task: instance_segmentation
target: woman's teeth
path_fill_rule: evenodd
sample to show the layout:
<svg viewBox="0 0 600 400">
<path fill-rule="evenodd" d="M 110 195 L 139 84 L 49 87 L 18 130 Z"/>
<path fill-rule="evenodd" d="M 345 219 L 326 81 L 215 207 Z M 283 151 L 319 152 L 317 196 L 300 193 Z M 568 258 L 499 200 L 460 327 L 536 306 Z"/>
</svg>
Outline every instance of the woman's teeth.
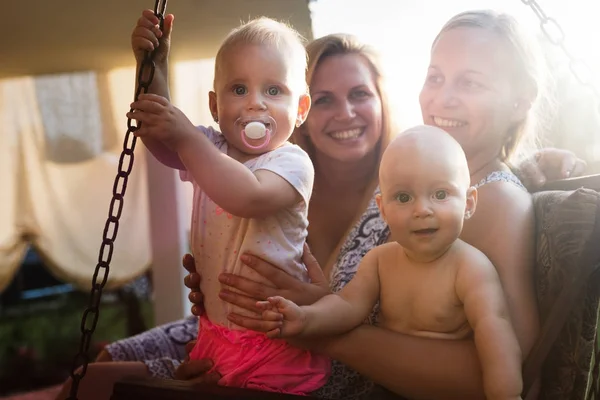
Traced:
<svg viewBox="0 0 600 400">
<path fill-rule="evenodd" d="M 356 139 L 362 134 L 363 130 L 362 128 L 356 128 L 356 129 L 341 131 L 334 132 L 330 134 L 331 137 L 337 140 L 341 140 Z"/>
<path fill-rule="evenodd" d="M 450 127 L 452 128 L 457 127 L 461 127 L 466 125 L 466 122 L 461 121 L 457 120 L 447 119 L 433 116 L 433 120 L 436 125 L 440 127 Z"/>
</svg>

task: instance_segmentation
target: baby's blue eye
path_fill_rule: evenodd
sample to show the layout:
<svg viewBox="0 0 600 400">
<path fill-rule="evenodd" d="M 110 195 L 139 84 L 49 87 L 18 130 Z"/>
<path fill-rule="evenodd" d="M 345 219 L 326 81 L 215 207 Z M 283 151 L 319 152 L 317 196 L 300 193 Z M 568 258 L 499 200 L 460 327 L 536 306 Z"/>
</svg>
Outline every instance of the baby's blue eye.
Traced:
<svg viewBox="0 0 600 400">
<path fill-rule="evenodd" d="M 233 90 L 236 95 L 243 95 L 247 93 L 247 89 L 243 86 L 239 85 L 241 86 L 235 86 Z"/>
<path fill-rule="evenodd" d="M 402 203 L 406 203 L 410 201 L 411 198 L 410 195 L 409 195 L 405 193 L 399 193 L 396 197 L 397 200 Z"/>
</svg>

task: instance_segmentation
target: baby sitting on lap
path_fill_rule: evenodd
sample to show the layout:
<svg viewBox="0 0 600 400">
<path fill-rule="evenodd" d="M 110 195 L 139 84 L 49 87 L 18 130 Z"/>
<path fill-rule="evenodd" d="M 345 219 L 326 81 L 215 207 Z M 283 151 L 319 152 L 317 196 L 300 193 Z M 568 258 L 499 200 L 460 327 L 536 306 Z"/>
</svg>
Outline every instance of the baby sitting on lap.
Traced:
<svg viewBox="0 0 600 400">
<path fill-rule="evenodd" d="M 272 321 L 273 328 L 267 335 L 271 337 L 285 337 L 341 334 L 361 324 L 368 316 L 378 301 L 380 306 L 378 325 L 403 334 L 452 340 L 464 339 L 473 334 L 482 367 L 485 393 L 488 399 L 519 399 L 522 390 L 521 351 L 511 324 L 507 305 L 498 275 L 493 265 L 483 253 L 459 239 L 464 221 L 472 216 L 476 208 L 477 192 L 470 184 L 470 175 L 465 155 L 459 144 L 443 130 L 429 126 L 417 126 L 396 137 L 385 151 L 380 168 L 380 195 L 376 198 L 381 214 L 391 230 L 391 241 L 368 252 L 362 260 L 357 273 L 350 283 L 338 293 L 326 296 L 310 306 L 298 306 L 285 298 L 273 297 L 258 303 L 263 310 L 263 320 Z"/>
</svg>

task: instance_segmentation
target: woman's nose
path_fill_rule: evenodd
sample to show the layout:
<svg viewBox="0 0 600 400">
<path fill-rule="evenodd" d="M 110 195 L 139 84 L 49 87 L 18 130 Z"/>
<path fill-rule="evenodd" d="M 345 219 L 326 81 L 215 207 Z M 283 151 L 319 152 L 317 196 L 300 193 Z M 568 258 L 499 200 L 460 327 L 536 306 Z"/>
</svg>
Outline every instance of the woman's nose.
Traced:
<svg viewBox="0 0 600 400">
<path fill-rule="evenodd" d="M 340 104 L 337 110 L 335 118 L 341 121 L 353 119 L 356 115 L 355 111 L 354 106 L 351 102 L 347 101 L 345 101 Z"/>
<path fill-rule="evenodd" d="M 436 94 L 436 99 L 435 99 L 437 103 L 444 107 L 451 107 L 455 106 L 458 102 L 457 92 L 455 87 L 449 84 L 445 84 L 439 88 Z"/>
</svg>

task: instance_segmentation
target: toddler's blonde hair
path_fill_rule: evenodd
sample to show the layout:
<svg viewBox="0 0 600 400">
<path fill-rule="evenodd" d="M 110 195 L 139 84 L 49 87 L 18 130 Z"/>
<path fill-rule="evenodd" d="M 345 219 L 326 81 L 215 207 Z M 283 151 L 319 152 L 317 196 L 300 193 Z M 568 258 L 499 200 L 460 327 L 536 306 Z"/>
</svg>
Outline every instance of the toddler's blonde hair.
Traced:
<svg viewBox="0 0 600 400">
<path fill-rule="evenodd" d="M 215 84 L 219 76 L 220 69 L 224 62 L 228 52 L 240 45 L 259 45 L 274 46 L 280 51 L 285 52 L 285 56 L 289 58 L 290 65 L 294 66 L 294 73 L 301 88 L 307 91 L 305 77 L 307 65 L 307 55 L 304 47 L 305 39 L 297 31 L 287 24 L 275 20 L 267 17 L 259 17 L 241 25 L 231 31 L 222 43 L 217 53 L 215 63 Z"/>
</svg>

